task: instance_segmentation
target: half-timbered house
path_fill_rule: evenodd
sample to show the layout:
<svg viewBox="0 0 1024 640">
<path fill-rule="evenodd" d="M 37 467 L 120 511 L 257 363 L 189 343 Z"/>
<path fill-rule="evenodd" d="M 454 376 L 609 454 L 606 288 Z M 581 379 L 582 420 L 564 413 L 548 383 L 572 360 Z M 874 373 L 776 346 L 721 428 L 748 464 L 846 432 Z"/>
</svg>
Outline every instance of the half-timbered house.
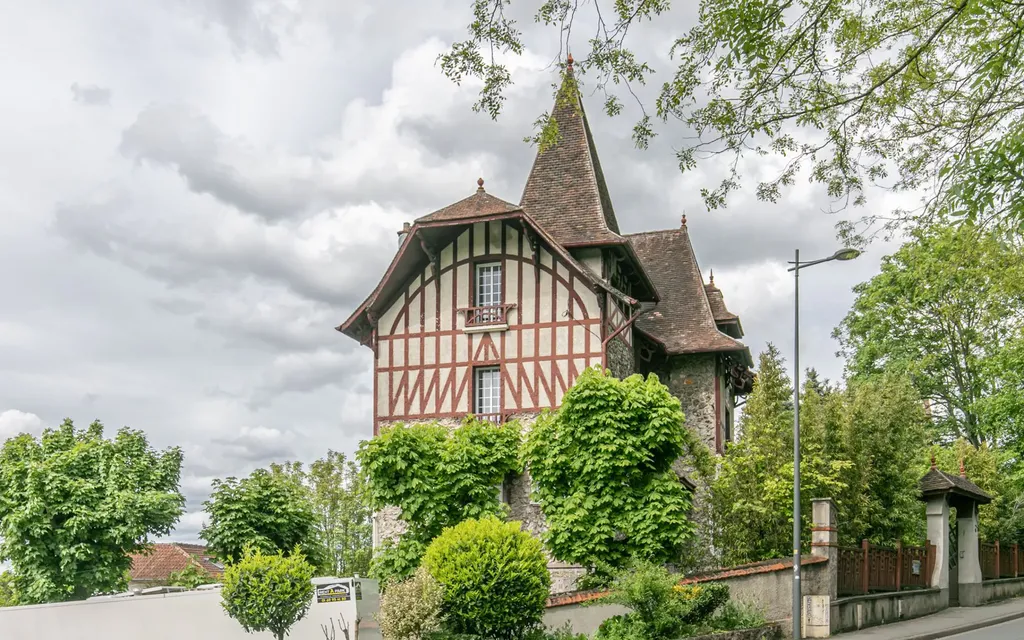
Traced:
<svg viewBox="0 0 1024 640">
<path fill-rule="evenodd" d="M 731 437 L 735 397 L 750 390 L 749 357 L 738 316 L 728 311 L 721 291 L 711 282 L 705 284 L 691 244 L 684 215 L 679 228 L 627 235 L 620 231 L 583 106 L 580 100 L 558 100 L 551 116 L 558 122 L 559 141 L 538 153 L 518 205 L 488 194 L 481 179 L 471 196 L 419 218 L 401 230 L 399 250 L 377 287 L 338 329 L 374 351 L 373 431 L 395 422 L 438 421 L 456 423 L 469 413 L 494 421 L 517 419 L 527 424 L 543 409 L 558 407 L 565 392 L 586 367 L 602 366 L 618 377 L 655 371 L 682 403 L 687 423 L 717 453 Z M 529 500 L 528 477 L 513 480 L 504 492 L 515 517 L 534 530 L 543 526 L 538 507 Z M 375 517 L 375 543 L 400 531 L 394 514 L 385 512 Z"/>
</svg>

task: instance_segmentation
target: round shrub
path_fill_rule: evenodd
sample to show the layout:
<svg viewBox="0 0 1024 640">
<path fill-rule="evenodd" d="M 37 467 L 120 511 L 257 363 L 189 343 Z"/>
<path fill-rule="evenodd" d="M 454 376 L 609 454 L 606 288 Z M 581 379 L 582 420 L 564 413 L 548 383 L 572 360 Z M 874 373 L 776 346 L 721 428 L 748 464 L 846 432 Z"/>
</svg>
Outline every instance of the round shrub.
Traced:
<svg viewBox="0 0 1024 640">
<path fill-rule="evenodd" d="M 314 588 L 311 581 L 315 570 L 297 550 L 288 556 L 279 553 L 275 555 L 264 555 L 259 548 L 246 547 L 240 561 L 230 565 L 225 570 L 221 592 L 223 609 L 249 633 L 269 631 L 279 640 L 283 640 L 292 626 L 306 615 L 312 602 Z"/>
<path fill-rule="evenodd" d="M 506 523 L 492 517 L 479 520 L 468 520 L 446 530 L 429 545 L 422 563 L 444 589 L 444 605 L 442 609 L 446 628 L 456 634 L 469 634 L 500 640 L 516 640 L 537 626 L 542 618 L 550 586 L 550 577 L 540 542 L 521 530 L 518 522 Z"/>
</svg>

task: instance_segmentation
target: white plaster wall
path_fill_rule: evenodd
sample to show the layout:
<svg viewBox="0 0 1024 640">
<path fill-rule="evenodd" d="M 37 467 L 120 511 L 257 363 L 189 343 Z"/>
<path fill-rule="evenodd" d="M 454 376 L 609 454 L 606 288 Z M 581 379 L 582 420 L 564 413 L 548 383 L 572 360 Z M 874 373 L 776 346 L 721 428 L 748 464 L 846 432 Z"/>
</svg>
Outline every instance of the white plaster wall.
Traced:
<svg viewBox="0 0 1024 640">
<path fill-rule="evenodd" d="M 43 640 L 53 638 L 83 640 L 273 640 L 270 632 L 249 634 L 223 611 L 219 590 L 130 597 L 121 599 L 0 608 L 0 637 L 4 640 Z M 298 640 L 314 640 L 324 637 L 320 624 L 330 624 L 332 617 L 336 627 L 341 609 L 339 603 L 314 603 L 305 618 L 294 626 L 289 637 Z M 360 640 L 379 639 L 379 634 L 360 628 Z"/>
</svg>

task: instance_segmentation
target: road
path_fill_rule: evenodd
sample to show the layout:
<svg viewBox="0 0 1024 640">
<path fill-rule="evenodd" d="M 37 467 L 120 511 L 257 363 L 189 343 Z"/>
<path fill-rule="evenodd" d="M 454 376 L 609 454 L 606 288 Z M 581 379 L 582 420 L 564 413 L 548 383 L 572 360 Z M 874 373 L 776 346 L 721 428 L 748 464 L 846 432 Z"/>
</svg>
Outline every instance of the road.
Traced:
<svg viewBox="0 0 1024 640">
<path fill-rule="evenodd" d="M 948 636 L 946 640 L 1020 640 L 1024 639 L 1024 618 L 989 627 L 984 628 L 973 631 L 952 636 Z"/>
</svg>

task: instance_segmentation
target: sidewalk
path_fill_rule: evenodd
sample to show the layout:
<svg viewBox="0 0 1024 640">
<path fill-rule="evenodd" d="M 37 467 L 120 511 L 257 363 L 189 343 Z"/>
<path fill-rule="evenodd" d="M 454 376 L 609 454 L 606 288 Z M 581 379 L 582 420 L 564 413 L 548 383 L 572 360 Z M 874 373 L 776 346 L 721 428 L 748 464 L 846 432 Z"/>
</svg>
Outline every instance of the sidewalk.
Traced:
<svg viewBox="0 0 1024 640">
<path fill-rule="evenodd" d="M 873 627 L 858 631 L 838 634 L 834 636 L 843 640 L 933 640 L 981 628 L 1024 617 L 1024 598 L 1018 598 L 974 608 L 951 608 L 928 616 L 901 622 Z"/>
</svg>

